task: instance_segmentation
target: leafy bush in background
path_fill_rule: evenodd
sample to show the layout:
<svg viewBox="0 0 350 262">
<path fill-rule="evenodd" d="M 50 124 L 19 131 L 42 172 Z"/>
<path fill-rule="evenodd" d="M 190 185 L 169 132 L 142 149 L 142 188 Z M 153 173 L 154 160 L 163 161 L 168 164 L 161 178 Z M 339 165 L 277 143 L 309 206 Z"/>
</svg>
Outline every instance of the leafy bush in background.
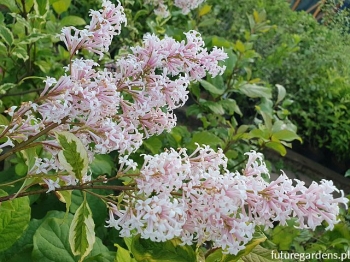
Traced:
<svg viewBox="0 0 350 262">
<path fill-rule="evenodd" d="M 88 109 L 67 125 L 68 129 L 76 127 L 74 134 L 66 132 L 50 133 L 51 141 L 59 140 L 57 147 L 60 151 L 57 161 L 64 164 L 64 169 L 38 172 L 35 176 L 31 172 L 39 167 L 50 169 L 55 165 L 51 162 L 45 167 L 45 157 L 56 157 L 41 146 L 42 140 L 38 139 L 44 132 L 29 137 L 29 142 L 13 137 L 17 149 L 5 148 L 2 158 L 11 155 L 4 163 L 0 178 L 1 187 L 0 196 L 2 203 L 0 213 L 4 222 L 0 244 L 0 260 L 13 261 L 29 260 L 38 261 L 136 261 L 152 260 L 187 261 L 240 261 L 268 260 L 276 246 L 259 246 L 267 239 L 260 226 L 256 226 L 254 235 L 247 234 L 243 236 L 251 239 L 237 255 L 224 254 L 222 249 L 213 246 L 220 238 L 198 244 L 181 246 L 178 238 L 159 243 L 136 236 L 121 238 L 116 219 L 120 217 L 112 203 L 119 207 L 140 203 L 148 198 L 155 202 L 156 190 L 133 197 L 133 190 L 138 191 L 135 185 L 144 179 L 140 170 L 150 169 L 152 179 L 157 177 L 151 167 L 160 163 L 157 159 L 165 155 L 176 155 L 175 150 L 163 151 L 164 147 L 188 147 L 190 153 L 200 149 L 194 143 L 206 144 L 223 147 L 223 151 L 230 160 L 229 168 L 243 167 L 248 182 L 256 182 L 259 188 L 269 185 L 259 174 L 267 171 L 260 155 L 249 154 L 249 165 L 241 164 L 245 158 L 242 153 L 248 150 L 269 147 L 283 154 L 290 142 L 299 138 L 296 134 L 296 128 L 289 120 L 289 111 L 285 109 L 291 103 L 286 97 L 286 90 L 280 85 L 273 85 L 256 77 L 252 67 L 261 57 L 255 48 L 261 36 L 275 29 L 267 23 L 264 12 L 250 10 L 247 20 L 250 24 L 237 34 L 237 39 L 221 38 L 208 33 L 204 38 L 208 46 L 223 46 L 230 58 L 221 64 L 228 68 L 224 75 L 213 78 L 208 77 L 190 86 L 192 99 L 186 111 L 190 119 L 182 119 L 188 126 L 181 126 L 159 136 L 153 136 L 144 142 L 145 148 L 131 156 L 140 165 L 144 162 L 140 154 L 149 151 L 155 156 L 148 156 L 139 171 L 131 159 L 121 158 L 118 150 L 109 154 L 96 154 L 94 160 L 88 158 L 88 153 L 83 149 L 87 139 L 77 139 L 84 133 L 86 126 L 79 122 Z M 87 19 L 86 10 L 94 8 L 95 2 L 76 1 L 75 7 L 68 0 L 48 1 L 18 2 L 16 6 L 6 1 L 7 10 L 4 19 L 6 25 L 1 27 L 5 50 L 1 55 L 6 60 L 1 66 L 4 73 L 2 80 L 4 108 L 35 99 L 42 90 L 41 78 L 48 75 L 59 76 L 64 74 L 62 65 L 69 64 L 75 52 L 69 53 L 55 36 L 64 25 L 72 25 L 82 27 Z M 212 9 L 207 4 L 185 17 L 176 9 L 170 9 L 172 16 L 168 18 L 156 17 L 152 8 L 139 1 L 124 1 L 129 22 L 125 35 L 121 35 L 113 44 L 110 56 L 98 62 L 102 65 L 112 65 L 107 69 L 114 71 L 112 59 L 123 59 L 130 50 L 126 47 L 141 41 L 142 36 L 147 30 L 161 36 L 170 35 L 182 41 L 184 37 L 182 32 L 194 29 L 203 29 L 214 23 L 209 17 Z M 184 157 L 182 164 L 192 157 L 195 168 L 198 162 L 198 169 L 215 164 L 202 156 L 225 162 L 224 156 L 204 148 L 198 156 Z M 193 187 L 195 192 L 206 180 L 209 194 L 216 194 L 216 187 L 210 179 L 222 171 L 226 172 L 224 167 L 211 166 L 202 172 L 209 176 L 199 180 L 198 185 Z M 67 173 L 78 179 L 77 185 L 66 185 L 64 181 L 53 180 Z M 261 206 L 256 204 L 249 186 L 252 211 L 261 222 L 265 219 L 258 210 Z M 168 195 L 173 206 L 183 197 L 179 190 Z M 276 183 L 284 193 L 284 184 L 290 181 L 282 175 Z M 157 171 L 161 175 L 162 168 L 170 168 L 180 157 L 175 157 Z M 89 174 L 83 172 L 90 160 L 91 181 L 83 181 Z M 11 108 L 1 116 L 2 128 L 8 123 L 5 113 L 11 114 Z M 87 145 L 90 156 L 97 143 L 92 142 Z M 57 95 L 50 88 L 47 97 L 39 97 L 44 100 Z M 294 37 L 289 47 L 292 53 L 298 38 Z M 107 223 L 117 229 L 105 228 L 108 208 L 110 216 Z M 97 58 L 91 54 L 83 51 L 81 57 Z M 36 119 L 28 124 L 35 126 L 40 119 L 39 112 Z M 23 63 L 28 63 L 28 67 L 23 69 L 25 76 L 20 75 Z M 96 79 L 80 79 L 83 85 Z M 48 129 L 42 129 L 48 133 L 55 124 L 48 123 Z M 185 185 L 193 180 L 187 177 L 181 182 Z M 260 191 L 263 200 L 270 191 Z M 324 189 L 333 189 L 332 185 L 324 183 Z M 305 196 L 300 193 L 287 199 L 297 198 Z M 303 191 L 307 189 L 298 183 L 298 189 Z M 125 89 L 125 98 L 132 100 Z M 226 176 L 217 175 L 218 182 Z M 15 27 L 20 27 L 23 34 L 17 32 Z M 221 214 L 217 210 L 211 209 L 215 215 Z M 272 222 L 267 217 L 267 223 L 272 227 Z M 56 193 L 44 194 L 52 189 Z M 41 164 L 36 157 L 43 158 Z M 165 174 L 164 180 L 172 174 Z M 3 144 L 11 145 L 3 139 Z M 147 236 L 147 228 L 142 232 Z M 166 190 L 168 185 L 161 183 Z M 343 197 L 340 202 L 347 203 Z M 35 133 L 40 130 L 28 130 Z M 229 178 L 233 174 L 225 173 Z M 305 220 L 301 217 L 300 224 Z M 71 70 L 71 63 L 67 75 Z M 242 207 L 238 213 L 246 208 Z"/>
<path fill-rule="evenodd" d="M 263 34 L 255 44 L 254 47 L 261 56 L 252 67 L 252 75 L 268 82 L 282 84 L 286 89 L 289 97 L 293 102 L 288 109 L 292 112 L 289 118 L 297 124 L 300 135 L 304 138 L 305 142 L 317 148 L 324 148 L 329 149 L 333 156 L 340 160 L 349 160 L 349 127 L 350 123 L 349 106 L 350 88 L 349 75 L 350 71 L 349 60 L 349 35 L 341 33 L 343 29 L 335 27 L 330 28 L 321 25 L 310 15 L 303 12 L 293 12 L 286 1 L 278 0 L 244 1 L 237 0 L 229 4 L 208 1 L 213 7 L 212 17 L 213 25 L 204 29 L 206 33 L 210 33 L 230 39 L 235 39 L 242 36 L 249 27 L 247 16 L 254 9 L 260 11 L 265 10 L 269 21 L 272 25 L 276 25 L 276 29 Z"/>
</svg>

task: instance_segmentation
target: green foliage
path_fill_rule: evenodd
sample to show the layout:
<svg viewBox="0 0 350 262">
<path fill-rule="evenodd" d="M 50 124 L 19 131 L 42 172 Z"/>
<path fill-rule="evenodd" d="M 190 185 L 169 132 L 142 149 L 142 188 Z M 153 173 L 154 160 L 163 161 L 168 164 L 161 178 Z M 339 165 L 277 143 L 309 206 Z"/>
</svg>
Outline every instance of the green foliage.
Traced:
<svg viewBox="0 0 350 262">
<path fill-rule="evenodd" d="M 215 23 L 211 27 L 202 28 L 206 34 L 212 34 L 233 41 L 244 38 L 254 40 L 254 50 L 260 55 L 250 66 L 252 77 L 259 78 L 270 83 L 277 83 L 283 85 L 287 91 L 287 95 L 293 102 L 288 104 L 289 117 L 298 127 L 298 132 L 305 141 L 315 147 L 327 149 L 337 158 L 346 162 L 349 158 L 349 117 L 350 78 L 349 53 L 349 34 L 343 32 L 348 29 L 348 20 L 346 11 L 340 11 L 335 14 L 335 6 L 337 1 L 329 1 L 323 6 L 324 18 L 321 25 L 309 14 L 302 12 L 292 12 L 286 0 L 262 0 L 258 1 L 246 0 L 233 0 L 231 1 L 207 1 L 212 7 L 213 12 L 209 13 L 207 19 L 214 19 Z M 236 50 L 246 51 L 241 42 L 236 42 Z M 254 14 L 250 15 L 255 8 Z"/>
<path fill-rule="evenodd" d="M 133 237 L 129 247 L 132 255 L 136 261 L 159 262 L 193 262 L 197 261 L 195 252 L 191 246 L 184 245 L 180 245 L 180 241 L 175 239 L 164 242 L 154 242 L 148 239 L 143 239 L 138 236 Z M 129 255 L 127 254 L 126 250 L 122 250 L 117 252 L 117 257 L 120 251 L 120 258 L 124 259 L 125 256 L 129 260 Z M 127 260 L 119 260 L 122 261 L 127 261 Z"/>
<path fill-rule="evenodd" d="M 166 147 L 196 149 L 196 143 L 209 145 L 214 148 L 221 147 L 229 160 L 229 168 L 237 168 L 245 157 L 242 153 L 254 149 L 271 148 L 284 156 L 292 141 L 301 139 L 296 132 L 296 127 L 288 118 L 307 120 L 302 128 L 304 133 L 317 122 L 318 130 L 325 125 L 320 119 L 327 116 L 328 124 L 332 124 L 332 137 L 339 135 L 336 127 L 341 126 L 347 130 L 348 91 L 344 91 L 347 67 L 340 71 L 336 63 L 340 58 L 338 51 L 333 65 L 329 61 L 320 67 L 327 73 L 317 77 L 317 71 L 304 74 L 313 79 L 315 86 L 294 77 L 302 71 L 292 64 L 308 66 L 313 63 L 321 64 L 323 58 L 332 56 L 324 53 L 321 59 L 316 57 L 319 47 L 313 44 L 308 33 L 321 31 L 325 35 L 316 41 L 320 45 L 334 37 L 325 29 L 319 30 L 318 25 L 306 16 L 308 29 L 304 31 L 297 25 L 292 29 L 274 26 L 273 16 L 282 10 L 287 13 L 284 5 L 276 1 L 234 0 L 231 6 L 224 1 L 209 2 L 185 17 L 170 5 L 171 17 L 165 19 L 154 16 L 153 7 L 140 0 L 122 0 L 129 23 L 110 49 L 111 58 L 128 53 L 123 47 L 140 42 L 143 34 L 149 31 L 161 36 L 166 34 L 178 40 L 183 39 L 183 31 L 196 29 L 203 33 L 206 45 L 223 47 L 229 56 L 225 62 L 226 70 L 223 75 L 212 78 L 207 77 L 190 86 L 190 99 L 184 111 L 178 111 L 180 125 L 157 137 L 152 137 L 144 141 L 144 150 L 155 154 L 160 152 Z M 181 246 L 177 239 L 160 243 L 137 237 L 121 239 L 118 231 L 105 228 L 105 221 L 108 215 L 104 196 L 113 194 L 115 202 L 124 195 L 118 191 L 97 189 L 105 178 L 119 178 L 114 160 L 118 158 L 113 154 L 97 156 L 88 167 L 88 155 L 80 140 L 69 132 L 56 132 L 61 148 L 59 160 L 66 170 L 58 175 L 73 174 L 79 181 L 79 185 L 84 186 L 83 176 L 91 171 L 92 177 L 98 181 L 91 189 L 73 190 L 61 189 L 52 194 L 20 198 L 0 203 L 0 261 L 115 261 L 119 262 L 150 261 L 271 261 L 271 250 L 288 248 L 299 251 L 309 251 L 327 248 L 318 243 L 312 243 L 310 234 L 297 231 L 292 227 L 285 228 L 278 226 L 270 232 L 270 247 L 264 234 L 258 234 L 247 244 L 245 249 L 235 256 L 224 254 L 222 250 L 212 248 L 208 242 L 207 247 Z M 89 9 L 98 7 L 98 1 L 43 0 L 23 1 L 7 1 L 1 1 L 5 11 L 0 14 L 0 112 L 12 105 L 18 105 L 24 101 L 34 101 L 42 90 L 42 81 L 47 75 L 63 75 L 62 65 L 66 65 L 71 58 L 56 36 L 62 27 L 71 25 L 81 27 L 86 24 Z M 2 191 L 0 196 L 32 190 L 47 191 L 42 182 L 43 174 L 27 176 L 28 172 L 34 165 L 36 156 L 45 157 L 42 148 L 34 146 L 23 150 L 5 162 L 0 175 L 1 186 L 6 192 Z M 345 220 L 331 233 L 322 232 L 322 241 L 329 241 L 330 247 L 339 251 L 349 246 L 349 226 Z M 347 135 L 343 134 L 334 142 L 345 151 Z M 114 185 L 128 185 L 132 180 L 125 176 L 122 181 L 111 180 Z M 0 125 L 6 125 L 8 121 L 6 117 L 0 114 Z M 282 19 L 288 24 L 297 19 L 286 17 Z M 306 62 L 300 58 L 300 51 L 310 61 Z M 325 88 L 324 81 L 329 81 L 332 88 Z M 320 95 L 317 100 L 307 101 L 316 94 Z M 314 119 L 309 116 L 320 112 L 319 118 Z M 297 238 L 284 237 L 286 231 Z M 339 96 L 344 100 L 342 106 L 337 103 Z M 141 164 L 140 156 L 135 156 L 134 160 Z M 310 107 L 317 104 L 312 110 L 301 103 L 306 103 Z M 304 90 L 306 86 L 311 90 Z"/>
<path fill-rule="evenodd" d="M 88 157 L 87 152 L 84 146 L 80 140 L 73 134 L 68 132 L 57 132 L 56 135 L 57 139 L 62 147 L 62 151 L 58 154 L 58 158 L 62 166 L 64 166 L 68 173 L 77 178 L 82 183 L 82 177 L 87 173 L 88 165 Z"/>
<path fill-rule="evenodd" d="M 20 238 L 23 232 L 27 228 L 30 217 L 30 210 L 29 201 L 28 197 L 10 200 L 0 205 L 0 252 L 6 250 L 14 244 L 18 238 Z M 0 190 L 0 196 L 4 196 L 7 195 L 3 190 Z"/>
<path fill-rule="evenodd" d="M 325 254 L 325 257 L 328 253 L 328 258 L 336 259 L 335 254 L 340 258 L 342 254 L 347 253 L 349 249 L 350 229 L 349 210 L 343 210 L 343 215 L 339 224 L 335 225 L 335 228 L 331 231 L 325 231 L 325 225 L 317 227 L 315 231 L 304 229 L 297 229 L 293 220 L 288 222 L 287 226 L 278 226 L 268 232 L 268 236 L 272 241 L 272 245 L 276 245 L 278 252 L 306 254 L 315 254 L 321 252 Z M 316 257 L 306 261 L 314 262 L 319 261 Z M 262 245 L 268 246 L 267 241 Z M 334 260 L 326 260 L 329 261 L 336 261 Z"/>
<path fill-rule="evenodd" d="M 92 217 L 92 213 L 90 208 L 86 200 L 86 197 L 84 197 L 84 200 L 76 211 L 73 218 L 69 231 L 69 240 L 70 246 L 74 255 L 80 255 L 80 261 L 84 261 L 83 260 L 91 251 L 95 242 L 95 225 Z"/>
</svg>

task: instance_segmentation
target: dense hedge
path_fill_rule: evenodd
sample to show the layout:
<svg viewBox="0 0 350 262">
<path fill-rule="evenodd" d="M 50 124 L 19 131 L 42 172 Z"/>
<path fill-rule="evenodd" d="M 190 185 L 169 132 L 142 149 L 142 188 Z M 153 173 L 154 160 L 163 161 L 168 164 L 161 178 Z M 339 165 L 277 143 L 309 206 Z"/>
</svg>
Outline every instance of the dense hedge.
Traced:
<svg viewBox="0 0 350 262">
<path fill-rule="evenodd" d="M 255 9 L 259 11 L 264 10 L 271 25 L 277 25 L 276 30 L 272 30 L 260 36 L 259 40 L 255 42 L 254 47 L 261 57 L 253 67 L 253 74 L 271 83 L 278 83 L 284 86 L 293 102 L 290 106 L 291 115 L 290 119 L 297 123 L 298 131 L 307 143 L 315 147 L 327 149 L 339 160 L 349 160 L 350 144 L 350 116 L 349 111 L 350 103 L 350 66 L 348 62 L 350 58 L 349 34 L 342 33 L 343 29 L 342 25 L 346 24 L 346 17 L 337 17 L 343 24 L 339 23 L 334 27 L 321 25 L 309 14 L 302 12 L 293 12 L 287 2 L 282 0 L 242 1 L 236 0 L 224 5 L 216 1 L 209 1 L 213 6 L 215 22 L 211 27 L 206 29 L 206 33 L 222 36 L 232 40 L 244 37 L 244 30 L 249 29 L 249 22 L 246 16 Z"/>
</svg>

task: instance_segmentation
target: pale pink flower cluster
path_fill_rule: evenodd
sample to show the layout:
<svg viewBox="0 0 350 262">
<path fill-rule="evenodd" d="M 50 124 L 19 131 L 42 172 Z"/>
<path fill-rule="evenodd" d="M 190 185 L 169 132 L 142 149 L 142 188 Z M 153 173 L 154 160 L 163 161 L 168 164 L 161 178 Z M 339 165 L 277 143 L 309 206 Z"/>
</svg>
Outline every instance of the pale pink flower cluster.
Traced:
<svg viewBox="0 0 350 262">
<path fill-rule="evenodd" d="M 124 12 L 124 10 L 120 3 L 116 6 L 109 1 L 103 0 L 102 9 L 98 11 L 92 10 L 90 12 L 91 19 L 90 24 L 86 26 L 82 31 L 72 26 L 63 28 L 60 38 L 64 42 L 70 53 L 71 57 L 81 49 L 85 49 L 100 55 L 101 59 L 106 51 L 107 52 L 114 36 L 119 34 L 121 30 L 121 24 L 127 22 Z"/>
<path fill-rule="evenodd" d="M 145 35 L 141 46 L 131 48 L 132 53 L 117 60 L 114 65 L 114 71 L 98 70 L 98 64 L 92 60 L 80 58 L 72 59 L 70 65 L 65 68 L 67 74 L 57 79 L 48 77 L 45 82 L 45 87 L 39 98 L 33 103 L 26 103 L 18 109 L 14 108 L 9 109 L 9 113 L 12 117 L 11 123 L 5 130 L 6 136 L 19 142 L 24 141 L 49 127 L 54 126 L 48 134 L 48 140 L 39 142 L 52 154 L 52 170 L 61 170 L 57 156 L 61 146 L 55 140 L 55 131 L 68 131 L 76 135 L 82 142 L 88 153 L 91 162 L 95 154 L 105 154 L 116 150 L 122 155 L 126 155 L 136 151 L 141 145 L 144 138 L 160 134 L 164 131 L 170 131 L 176 124 L 176 117 L 172 111 L 185 104 L 188 98 L 188 86 L 191 81 L 195 81 L 205 77 L 207 73 L 213 76 L 224 73 L 225 67 L 217 64 L 228 57 L 223 50 L 215 48 L 210 52 L 204 47 L 204 43 L 199 33 L 195 31 L 191 31 L 186 34 L 186 41 L 179 42 L 169 37 L 161 39 L 154 35 L 149 34 Z M 120 33 L 121 25 L 127 23 L 122 6 L 118 2 L 117 6 L 108 1 L 103 1 L 103 8 L 98 11 L 90 11 L 92 18 L 90 25 L 81 31 L 72 27 L 63 29 L 61 36 L 72 56 L 80 49 L 86 49 L 100 55 L 107 51 L 113 36 Z M 36 171 L 46 174 L 50 171 L 38 160 L 42 165 L 38 165 Z M 66 179 L 61 181 L 70 184 L 74 183 L 74 179 Z M 10 139 L 6 145 L 12 145 Z M 52 186 L 53 182 L 47 185 Z"/>
<path fill-rule="evenodd" d="M 145 162 L 136 181 L 138 190 L 131 194 L 127 194 L 118 206 L 110 204 L 110 217 L 106 225 L 119 229 L 122 236 L 130 236 L 134 234 L 139 234 L 144 238 L 149 238 L 154 241 L 164 241 L 177 237 L 185 244 L 190 244 L 194 242 L 201 244 L 207 241 L 212 241 L 215 247 L 221 247 L 226 253 L 237 254 L 251 240 L 256 226 L 261 225 L 272 227 L 272 221 L 279 221 L 283 224 L 292 217 L 296 217 L 301 228 L 307 226 L 313 229 L 324 221 L 328 222 L 328 229 L 332 229 L 337 222 L 337 216 L 339 212 L 339 204 L 347 205 L 348 199 L 343 196 L 334 199 L 333 192 L 339 192 L 330 181 L 323 180 L 320 184 L 314 183 L 308 188 L 304 186 L 302 182 L 295 180 L 296 185 L 283 174 L 275 181 L 267 182 L 262 178 L 263 174 L 269 175 L 261 154 L 252 151 L 248 153 L 247 165 L 241 174 L 237 172 L 230 172 L 226 169 L 227 159 L 221 151 L 215 152 L 207 146 L 199 147 L 194 153 L 188 156 L 184 148 L 177 151 L 172 149 L 163 153 L 153 156 L 145 155 Z"/>
<path fill-rule="evenodd" d="M 182 13 L 186 15 L 187 14 L 192 10 L 196 8 L 202 3 L 206 0 L 175 0 L 173 4 L 177 7 L 181 9 Z M 146 0 L 145 3 L 154 5 L 156 8 L 154 11 L 156 15 L 166 18 L 166 17 L 170 16 L 167 5 L 165 0 Z"/>
</svg>

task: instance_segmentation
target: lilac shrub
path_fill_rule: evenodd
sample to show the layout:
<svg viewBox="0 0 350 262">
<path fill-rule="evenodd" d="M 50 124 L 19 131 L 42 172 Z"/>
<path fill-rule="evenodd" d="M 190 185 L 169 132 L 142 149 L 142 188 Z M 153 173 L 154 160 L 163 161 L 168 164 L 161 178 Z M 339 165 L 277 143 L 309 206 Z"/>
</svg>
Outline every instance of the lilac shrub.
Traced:
<svg viewBox="0 0 350 262">
<path fill-rule="evenodd" d="M 107 52 L 113 37 L 120 33 L 121 26 L 127 22 L 121 5 L 104 1 L 101 10 L 90 12 L 92 18 L 90 24 L 81 30 L 73 27 L 63 28 L 61 38 L 66 45 L 72 61 L 66 68 L 66 74 L 57 79 L 48 77 L 43 92 L 35 101 L 23 103 L 20 107 L 13 107 L 6 111 L 11 118 L 9 125 L 4 126 L 0 137 L 8 139 L 0 148 L 8 146 L 13 148 L 2 155 L 2 159 L 31 146 L 40 145 L 46 150 L 42 157 L 38 157 L 28 171 L 27 177 L 39 176 L 50 192 L 77 185 L 89 185 L 91 178 L 88 168 L 79 168 L 79 177 L 74 170 L 74 165 L 69 171 L 65 162 L 69 155 L 62 156 L 63 145 L 59 134 L 71 134 L 65 143 L 78 140 L 81 144 L 79 154 L 86 156 L 87 163 L 91 163 L 97 154 L 107 154 L 116 150 L 119 154 L 119 167 L 117 178 L 128 177 L 128 171 L 134 170 L 133 181 L 125 192 L 121 192 L 117 201 L 103 197 L 109 208 L 109 219 L 106 225 L 120 230 L 120 235 L 127 237 L 138 234 L 142 237 L 157 242 L 178 238 L 185 244 L 196 243 L 200 245 L 207 241 L 211 241 L 227 253 L 236 254 L 252 239 L 256 226 L 272 227 L 275 220 L 285 224 L 289 218 L 296 217 L 300 227 L 314 228 L 326 221 L 330 230 L 338 222 L 339 204 L 347 205 L 348 199 L 343 196 L 334 199 L 333 192 L 339 192 L 330 181 L 323 180 L 320 184 L 313 183 L 307 188 L 302 181 L 288 179 L 284 173 L 274 182 L 266 182 L 261 175 L 269 174 L 261 154 L 254 151 L 247 153 L 248 159 L 245 169 L 240 172 L 227 170 L 227 159 L 220 148 L 216 152 L 207 146 L 199 145 L 193 153 L 188 155 L 185 149 L 170 149 L 158 155 L 144 155 L 144 163 L 137 173 L 137 164 L 128 156 L 138 150 L 144 139 L 172 129 L 177 123 L 173 110 L 184 105 L 188 97 L 187 85 L 204 77 L 208 73 L 214 77 L 223 73 L 225 68 L 219 65 L 227 56 L 222 49 L 215 48 L 209 52 L 205 47 L 200 34 L 195 31 L 185 32 L 186 40 L 179 42 L 169 37 L 160 38 L 151 34 L 145 35 L 141 46 L 131 48 L 131 53 L 118 59 L 114 64 L 115 72 L 99 68 L 97 61 L 81 58 L 72 59 L 83 49 L 97 54 L 101 58 Z M 185 11 L 195 7 L 202 1 L 192 1 L 190 7 L 179 1 L 174 1 Z"/>
</svg>

